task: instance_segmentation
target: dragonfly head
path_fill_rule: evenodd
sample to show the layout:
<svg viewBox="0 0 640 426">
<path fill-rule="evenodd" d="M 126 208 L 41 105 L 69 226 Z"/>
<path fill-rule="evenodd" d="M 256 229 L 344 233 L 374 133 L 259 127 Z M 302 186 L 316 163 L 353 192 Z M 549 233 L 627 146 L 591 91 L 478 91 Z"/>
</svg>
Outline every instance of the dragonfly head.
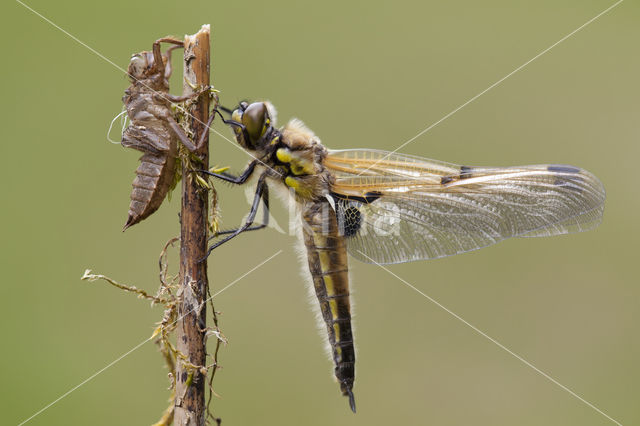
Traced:
<svg viewBox="0 0 640 426">
<path fill-rule="evenodd" d="M 266 102 L 255 102 L 250 104 L 246 102 L 241 102 L 239 106 L 232 112 L 231 119 L 234 123 L 233 127 L 237 141 L 246 149 L 251 150 L 260 150 L 270 143 L 270 137 L 273 133 L 275 111 L 270 103 Z"/>
<path fill-rule="evenodd" d="M 153 52 L 146 51 L 132 55 L 128 68 L 128 76 L 131 82 L 135 84 L 137 83 L 143 88 L 147 90 L 165 92 L 169 90 L 169 83 L 168 78 L 171 73 L 170 63 L 167 56 L 163 55 L 162 58 L 163 69 L 158 70 L 155 60 Z"/>
<path fill-rule="evenodd" d="M 148 77 L 155 72 L 154 65 L 154 56 L 152 52 L 148 51 L 145 51 L 132 55 L 128 68 L 128 76 L 132 81 L 144 79 Z"/>
</svg>

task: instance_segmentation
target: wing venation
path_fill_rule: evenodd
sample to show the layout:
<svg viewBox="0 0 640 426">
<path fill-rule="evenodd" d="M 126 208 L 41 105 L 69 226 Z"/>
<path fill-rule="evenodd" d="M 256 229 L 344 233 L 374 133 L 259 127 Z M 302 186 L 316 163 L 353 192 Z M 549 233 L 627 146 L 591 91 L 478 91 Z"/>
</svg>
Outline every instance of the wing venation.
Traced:
<svg viewBox="0 0 640 426">
<path fill-rule="evenodd" d="M 605 192 L 602 184 L 591 172 L 571 166 L 559 165 L 538 165 L 498 168 L 463 166 L 406 155 L 374 150 L 330 151 L 324 163 L 336 177 L 332 189 L 335 194 L 338 220 L 345 232 L 349 254 L 365 262 L 386 264 L 437 258 L 473 250 L 490 245 L 510 237 L 538 237 L 585 231 L 597 226 L 601 220 L 604 208 Z"/>
</svg>

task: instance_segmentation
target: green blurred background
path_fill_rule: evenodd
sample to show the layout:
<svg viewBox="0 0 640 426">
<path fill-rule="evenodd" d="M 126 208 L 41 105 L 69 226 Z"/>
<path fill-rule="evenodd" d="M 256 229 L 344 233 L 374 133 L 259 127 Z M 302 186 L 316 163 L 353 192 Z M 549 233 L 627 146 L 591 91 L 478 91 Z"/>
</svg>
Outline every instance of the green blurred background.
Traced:
<svg viewBox="0 0 640 426">
<path fill-rule="evenodd" d="M 603 224 L 593 232 L 553 238 L 510 240 L 484 250 L 439 260 L 392 266 L 393 271 L 623 424 L 639 424 L 640 288 L 637 277 L 639 116 L 640 34 L 638 2 L 626 1 L 401 150 L 406 153 L 471 165 L 566 163 L 588 168 L 604 182 L 608 197 Z M 149 219 L 122 234 L 138 154 L 106 141 L 109 121 L 121 111 L 121 96 L 128 84 L 123 73 L 19 4 L 8 0 L 1 5 L 3 18 L 2 111 L 2 291 L 0 424 L 18 424 L 150 336 L 162 310 L 102 283 L 87 284 L 79 280 L 86 267 L 153 292 L 157 286 L 157 257 L 165 241 L 178 233 L 178 193 Z M 204 22 L 213 25 L 212 78 L 226 106 L 243 99 L 270 99 L 278 109 L 281 123 L 294 115 L 304 120 L 330 148 L 394 148 L 436 121 L 614 3 L 610 1 L 472 1 L 314 2 L 154 1 L 52 2 L 33 0 L 27 4 L 123 68 L 132 53 L 147 49 L 157 37 L 195 32 Z M 216 251 L 209 262 L 213 292 L 220 289 L 279 250 L 284 252 L 221 294 L 215 301 L 229 345 L 221 350 L 214 409 L 226 425 L 604 425 L 613 423 L 376 266 L 352 262 L 358 359 L 355 392 L 359 413 L 352 415 L 333 378 L 299 272 L 293 237 L 271 229 L 241 237 Z M 167 373 L 156 347 L 149 342 L 30 421 L 28 425 L 145 425 L 156 421 L 167 404 Z M 233 227 L 247 211 L 244 190 L 220 185 L 223 226 Z M 241 169 L 249 157 L 217 135 L 211 135 L 212 163 Z M 284 227 L 288 213 L 278 205 L 273 215 Z"/>
</svg>

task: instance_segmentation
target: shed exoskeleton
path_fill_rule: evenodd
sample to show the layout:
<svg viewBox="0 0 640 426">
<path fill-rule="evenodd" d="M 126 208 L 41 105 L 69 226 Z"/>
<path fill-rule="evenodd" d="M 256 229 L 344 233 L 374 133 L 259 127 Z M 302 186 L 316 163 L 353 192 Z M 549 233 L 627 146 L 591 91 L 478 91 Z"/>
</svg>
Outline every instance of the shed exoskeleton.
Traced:
<svg viewBox="0 0 640 426">
<path fill-rule="evenodd" d="M 132 186 L 131 200 L 124 230 L 146 218 L 157 210 L 169 191 L 174 181 L 178 165 L 178 140 L 190 151 L 195 153 L 204 143 L 207 131 L 203 132 L 197 143 L 192 142 L 177 122 L 171 109 L 171 104 L 187 101 L 208 92 L 209 88 L 204 88 L 191 95 L 177 96 L 169 94 L 169 78 L 171 74 L 171 53 L 174 49 L 185 46 L 182 41 L 166 36 L 154 42 L 152 51 L 144 51 L 133 55 L 128 67 L 128 76 L 131 82 L 122 99 L 125 105 L 131 123 L 123 132 L 121 145 L 143 152 Z M 161 51 L 162 42 L 172 44 L 163 55 Z M 214 115 L 210 116 L 207 128 L 211 125 Z"/>
</svg>

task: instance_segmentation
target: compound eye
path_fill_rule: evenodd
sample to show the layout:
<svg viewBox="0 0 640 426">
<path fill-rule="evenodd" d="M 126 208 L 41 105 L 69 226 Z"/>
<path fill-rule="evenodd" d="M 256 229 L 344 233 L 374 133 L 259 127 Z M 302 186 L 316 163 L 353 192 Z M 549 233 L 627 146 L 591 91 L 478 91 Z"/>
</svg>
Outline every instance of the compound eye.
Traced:
<svg viewBox="0 0 640 426">
<path fill-rule="evenodd" d="M 264 103 L 260 102 L 249 104 L 242 116 L 242 123 L 245 127 L 249 136 L 250 136 L 251 142 L 256 142 L 263 135 L 266 130 L 266 124 L 268 124 L 268 116 L 267 109 Z"/>
</svg>

